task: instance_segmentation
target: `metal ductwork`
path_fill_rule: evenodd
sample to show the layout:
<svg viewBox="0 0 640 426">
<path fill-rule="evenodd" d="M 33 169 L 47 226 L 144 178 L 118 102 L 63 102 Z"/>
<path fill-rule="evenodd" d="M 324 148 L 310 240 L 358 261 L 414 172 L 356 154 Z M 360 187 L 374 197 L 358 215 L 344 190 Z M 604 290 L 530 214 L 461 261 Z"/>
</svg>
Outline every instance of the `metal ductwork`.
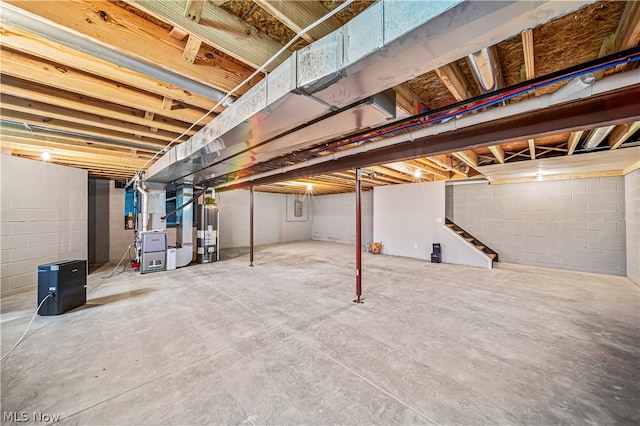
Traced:
<svg viewBox="0 0 640 426">
<path fill-rule="evenodd" d="M 495 46 L 491 46 L 482 49 L 467 56 L 467 62 L 478 85 L 482 93 L 488 93 L 504 87 L 504 82 L 498 57 Z"/>
<path fill-rule="evenodd" d="M 609 134 L 615 126 L 611 125 L 612 126 L 606 126 L 594 129 L 590 133 L 584 143 L 584 149 L 591 150 L 597 147 Z"/>
<path fill-rule="evenodd" d="M 385 91 L 412 78 L 471 54 L 521 32 L 523 28 L 533 27 L 570 12 L 593 1 L 474 1 L 452 0 L 432 2 L 379 0 L 341 28 L 295 53 L 187 141 L 173 148 L 148 169 L 146 176 L 152 182 L 166 183 L 187 180 L 197 182 L 216 176 L 224 175 L 272 158 L 354 130 L 385 123 L 391 116 L 387 107 L 379 108 L 388 101 Z M 369 97 L 374 97 L 370 103 L 361 101 Z"/>
</svg>

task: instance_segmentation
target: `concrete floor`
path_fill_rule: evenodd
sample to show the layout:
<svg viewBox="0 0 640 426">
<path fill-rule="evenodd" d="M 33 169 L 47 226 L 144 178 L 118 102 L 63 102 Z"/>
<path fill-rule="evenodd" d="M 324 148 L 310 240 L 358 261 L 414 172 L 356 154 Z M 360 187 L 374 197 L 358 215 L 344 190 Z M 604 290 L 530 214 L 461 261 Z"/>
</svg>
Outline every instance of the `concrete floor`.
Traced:
<svg viewBox="0 0 640 426">
<path fill-rule="evenodd" d="M 62 424 L 613 424 L 640 422 L 640 289 L 626 278 L 501 264 L 491 271 L 368 254 L 364 255 L 364 305 L 352 304 L 354 282 L 353 247 L 329 243 L 305 242 L 259 247 L 256 266 L 250 269 L 243 250 L 226 252 L 227 259 L 216 264 L 192 266 L 175 271 L 143 275 L 128 272 L 103 281 L 106 266 L 90 276 L 89 290 L 100 284 L 84 307 L 58 317 L 38 317 L 27 339 L 2 364 L 2 410 L 33 413 L 60 414 Z M 36 305 L 34 291 L 2 299 L 2 354 L 20 337 Z"/>
</svg>

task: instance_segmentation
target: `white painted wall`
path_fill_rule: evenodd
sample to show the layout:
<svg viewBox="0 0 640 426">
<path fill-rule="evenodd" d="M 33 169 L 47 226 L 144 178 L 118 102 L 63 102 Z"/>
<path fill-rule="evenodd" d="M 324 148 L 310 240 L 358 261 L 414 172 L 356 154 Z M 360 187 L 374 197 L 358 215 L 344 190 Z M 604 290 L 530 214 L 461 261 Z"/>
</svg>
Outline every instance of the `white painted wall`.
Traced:
<svg viewBox="0 0 640 426">
<path fill-rule="evenodd" d="M 433 243 L 441 243 L 442 261 L 448 263 L 487 268 L 491 268 L 492 264 L 489 258 L 445 226 L 445 183 L 441 181 L 387 186 L 374 188 L 374 240 L 383 242 L 383 254 L 394 255 L 429 260 Z"/>
<path fill-rule="evenodd" d="M 109 262 L 118 262 L 123 256 L 129 245 L 133 243 L 134 230 L 124 230 L 124 213 L 125 191 L 123 188 L 115 188 L 114 181 L 109 181 Z"/>
<path fill-rule="evenodd" d="M 625 197 L 626 245 L 627 277 L 640 286 L 640 169 L 628 174 L 624 177 Z"/>
<path fill-rule="evenodd" d="M 437 217 L 444 223 L 444 195 L 445 187 L 444 182 L 429 182 L 409 184 L 374 187 L 374 240 L 383 243 L 383 254 L 387 254 L 422 259 L 429 259 L 432 248 L 431 244 L 437 241 L 436 237 L 437 231 L 436 224 Z"/>
<path fill-rule="evenodd" d="M 287 222 L 286 218 L 287 198 L 286 194 L 277 194 L 254 192 L 254 244 L 261 244 L 278 243 L 303 240 L 309 240 L 311 236 L 311 226 L 312 212 L 308 211 L 308 221 Z M 233 191 L 218 193 L 220 213 L 220 248 L 245 247 L 249 245 L 249 190 L 244 190 Z M 308 208 L 307 202 L 304 208 Z"/>
<path fill-rule="evenodd" d="M 355 192 L 345 194 L 338 194 L 315 196 L 311 196 L 311 208 L 313 215 L 311 227 L 311 239 L 315 240 L 349 244 L 355 244 Z M 362 192 L 362 244 L 366 245 L 373 241 L 373 202 L 374 196 L 373 191 Z"/>
<path fill-rule="evenodd" d="M 0 237 L 1 260 L 0 277 L 2 293 L 18 291 L 37 284 L 37 269 L 38 265 L 64 260 L 88 259 L 88 178 L 86 170 L 61 166 L 48 163 L 4 155 L 0 155 Z"/>
</svg>

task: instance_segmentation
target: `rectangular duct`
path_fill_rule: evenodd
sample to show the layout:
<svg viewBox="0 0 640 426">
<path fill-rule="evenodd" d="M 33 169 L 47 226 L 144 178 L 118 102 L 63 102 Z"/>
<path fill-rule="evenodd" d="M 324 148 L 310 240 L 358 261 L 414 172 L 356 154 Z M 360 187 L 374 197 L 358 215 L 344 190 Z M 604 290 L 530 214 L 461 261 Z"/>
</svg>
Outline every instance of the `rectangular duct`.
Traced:
<svg viewBox="0 0 640 426">
<path fill-rule="evenodd" d="M 373 95 L 517 34 L 521 31 L 547 22 L 593 1 L 470 1 L 454 0 L 430 2 L 379 0 L 338 30 L 294 53 L 271 73 L 186 142 L 172 149 L 148 169 L 146 180 L 167 183 L 184 179 L 199 181 L 207 176 L 224 174 L 275 156 L 274 152 L 285 153 L 331 136 L 334 128 L 323 124 L 326 134 L 303 131 L 294 143 L 277 136 Z M 225 164 L 219 161 L 246 149 L 250 154 Z M 346 132 L 365 127 L 364 123 L 353 120 L 349 127 L 339 131 Z M 367 124 L 373 125 L 385 123 L 388 117 L 380 117 L 380 121 Z M 208 146 L 216 140 L 222 151 Z M 208 166 L 208 170 L 197 173 Z"/>
</svg>

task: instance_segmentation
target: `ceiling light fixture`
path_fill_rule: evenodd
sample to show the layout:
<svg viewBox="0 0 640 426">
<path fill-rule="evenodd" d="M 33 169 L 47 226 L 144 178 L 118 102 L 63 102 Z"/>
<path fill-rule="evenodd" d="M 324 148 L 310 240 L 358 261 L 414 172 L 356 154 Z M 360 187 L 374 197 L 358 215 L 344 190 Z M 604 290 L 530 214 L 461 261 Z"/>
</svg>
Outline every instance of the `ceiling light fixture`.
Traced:
<svg viewBox="0 0 640 426">
<path fill-rule="evenodd" d="M 420 178 L 422 173 L 420 169 L 416 169 L 414 172 L 414 178 L 418 179 Z"/>
<path fill-rule="evenodd" d="M 47 150 L 42 152 L 41 157 L 44 161 L 49 161 L 51 159 L 51 155 L 49 151 Z"/>
<path fill-rule="evenodd" d="M 313 188 L 313 185 L 311 184 L 307 184 L 306 189 L 309 192 L 311 192 Z"/>
</svg>

